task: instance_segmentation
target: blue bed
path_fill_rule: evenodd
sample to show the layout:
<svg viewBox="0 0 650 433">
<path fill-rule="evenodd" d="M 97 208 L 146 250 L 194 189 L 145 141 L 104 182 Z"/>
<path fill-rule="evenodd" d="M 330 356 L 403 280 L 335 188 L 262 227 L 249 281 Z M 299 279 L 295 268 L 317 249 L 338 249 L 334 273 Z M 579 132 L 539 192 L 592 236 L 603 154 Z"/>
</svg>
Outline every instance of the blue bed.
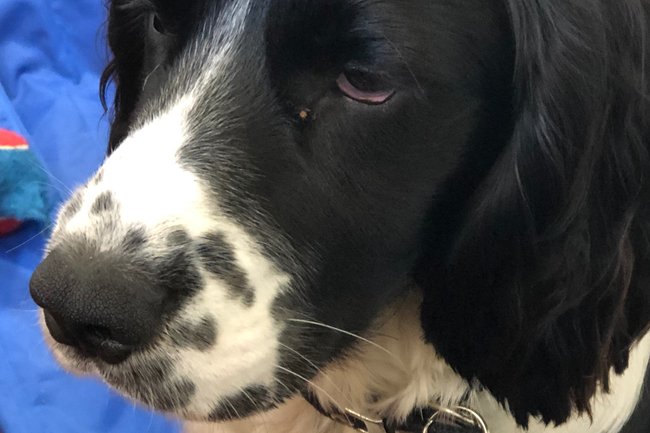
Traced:
<svg viewBox="0 0 650 433">
<path fill-rule="evenodd" d="M 0 0 L 0 121 L 9 122 L 28 138 L 31 147 L 50 175 L 50 188 L 56 204 L 68 196 L 70 190 L 85 180 L 102 161 L 107 133 L 107 121 L 97 98 L 98 78 L 107 57 L 103 32 L 105 8 L 102 0 Z M 40 234 L 42 227 L 28 224 L 19 232 L 7 237 L 0 237 L 0 430 L 4 433 L 133 433 L 177 432 L 180 428 L 170 421 L 139 408 L 119 397 L 96 380 L 74 378 L 58 369 L 45 347 L 37 325 L 37 311 L 28 294 L 28 280 L 42 253 L 46 233 Z"/>
</svg>

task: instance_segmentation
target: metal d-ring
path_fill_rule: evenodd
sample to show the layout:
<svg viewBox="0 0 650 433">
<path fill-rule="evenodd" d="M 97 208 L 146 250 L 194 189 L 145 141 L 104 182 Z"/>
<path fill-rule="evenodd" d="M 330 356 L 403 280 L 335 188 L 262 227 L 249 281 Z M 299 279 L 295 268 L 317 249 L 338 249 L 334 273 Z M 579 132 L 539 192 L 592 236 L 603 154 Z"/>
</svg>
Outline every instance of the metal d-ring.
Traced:
<svg viewBox="0 0 650 433">
<path fill-rule="evenodd" d="M 453 419 L 456 422 L 466 425 L 480 428 L 482 433 L 489 433 L 489 430 L 485 421 L 476 411 L 463 406 L 454 406 L 450 408 L 443 407 L 438 405 L 433 404 L 430 406 L 434 409 L 434 413 L 429 418 L 423 428 L 422 433 L 429 433 L 428 430 L 440 416 L 446 415 Z"/>
</svg>

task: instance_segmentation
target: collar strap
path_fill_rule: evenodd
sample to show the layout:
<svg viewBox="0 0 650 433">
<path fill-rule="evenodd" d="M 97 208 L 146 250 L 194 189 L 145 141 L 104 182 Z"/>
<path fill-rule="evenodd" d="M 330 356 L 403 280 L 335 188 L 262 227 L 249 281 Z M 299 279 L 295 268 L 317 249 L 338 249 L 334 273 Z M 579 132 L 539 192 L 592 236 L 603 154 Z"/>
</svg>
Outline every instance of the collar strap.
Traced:
<svg viewBox="0 0 650 433">
<path fill-rule="evenodd" d="M 365 416 L 348 408 L 325 410 L 313 393 L 306 389 L 303 393 L 303 398 L 315 408 L 322 415 L 362 433 L 369 433 L 369 425 L 377 425 L 382 427 L 385 433 L 489 433 L 486 423 L 478 413 L 464 406 L 444 407 L 434 404 L 425 407 L 415 408 L 403 423 L 396 423 L 384 418 L 378 419 Z"/>
</svg>

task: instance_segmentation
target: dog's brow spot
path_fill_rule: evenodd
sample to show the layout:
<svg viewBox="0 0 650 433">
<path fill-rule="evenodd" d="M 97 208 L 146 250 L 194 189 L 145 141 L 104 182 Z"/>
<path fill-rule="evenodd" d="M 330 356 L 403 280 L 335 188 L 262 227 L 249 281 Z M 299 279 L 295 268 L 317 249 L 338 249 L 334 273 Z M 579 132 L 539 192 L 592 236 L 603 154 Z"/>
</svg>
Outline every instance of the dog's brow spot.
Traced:
<svg viewBox="0 0 650 433">
<path fill-rule="evenodd" d="M 161 260 L 158 270 L 158 274 L 160 281 L 160 286 L 169 293 L 178 294 L 181 292 L 186 293 L 193 293 L 199 290 L 202 284 L 202 278 L 197 268 L 193 262 L 190 254 L 183 249 L 177 249 Z"/>
<path fill-rule="evenodd" d="M 106 190 L 100 194 L 96 199 L 92 206 L 91 211 L 92 214 L 98 214 L 103 213 L 109 211 L 115 207 L 115 205 L 112 194 Z"/>
<path fill-rule="evenodd" d="M 191 241 L 189 234 L 183 228 L 177 228 L 172 231 L 166 236 L 166 243 L 170 246 L 175 247 L 179 246 L 188 245 Z"/>
<path fill-rule="evenodd" d="M 233 297 L 241 299 L 245 306 L 252 306 L 255 300 L 255 295 L 253 290 L 244 271 L 237 264 L 234 255 L 230 247 L 221 234 L 217 233 L 211 233 L 204 236 L 199 243 L 196 250 L 206 270 L 222 280 L 228 287 L 229 291 Z"/>
<path fill-rule="evenodd" d="M 200 351 L 204 351 L 209 349 L 215 344 L 217 336 L 217 327 L 213 318 L 206 316 L 201 319 L 199 323 L 195 324 L 182 322 L 172 327 L 168 332 L 169 337 L 174 345 L 184 348 L 194 348 Z"/>
<path fill-rule="evenodd" d="M 127 232 L 122 242 L 122 246 L 125 252 L 133 253 L 142 248 L 147 242 L 146 232 L 143 227 L 131 227 Z"/>
</svg>

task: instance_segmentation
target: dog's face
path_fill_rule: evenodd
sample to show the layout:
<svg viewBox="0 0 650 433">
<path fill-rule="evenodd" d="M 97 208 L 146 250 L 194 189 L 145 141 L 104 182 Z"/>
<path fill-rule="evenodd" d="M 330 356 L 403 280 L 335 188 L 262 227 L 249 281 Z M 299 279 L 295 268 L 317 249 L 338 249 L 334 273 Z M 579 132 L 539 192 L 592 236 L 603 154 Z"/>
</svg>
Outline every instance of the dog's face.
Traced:
<svg viewBox="0 0 650 433">
<path fill-rule="evenodd" d="M 499 85 L 486 79 L 502 44 L 498 14 L 480 1 L 457 2 L 403 1 L 196 1 L 175 11 L 170 2 L 152 2 L 144 8 L 134 2 L 115 1 L 111 38 L 123 38 L 119 14 L 130 14 L 138 39 L 128 43 L 142 44 L 142 58 L 132 84 L 134 106 L 115 121 L 110 155 L 98 173 L 63 209 L 49 247 L 50 256 L 36 274 L 35 281 L 58 279 L 57 283 L 36 284 L 37 297 L 46 309 L 46 321 L 55 340 L 75 347 L 54 344 L 59 356 L 102 375 L 108 383 L 155 408 L 198 419 L 220 419 L 263 408 L 301 389 L 318 368 L 338 356 L 352 339 L 334 328 L 361 334 L 384 307 L 407 288 L 419 251 L 424 221 L 434 199 L 487 116 L 484 89 Z M 120 49 L 115 49 L 116 63 L 136 62 Z M 476 12 L 465 15 L 469 3 Z"/>
<path fill-rule="evenodd" d="M 530 412 L 560 422 L 594 392 L 582 377 L 600 378 L 612 363 L 622 368 L 631 339 L 646 323 L 641 319 L 624 323 L 616 317 L 600 327 L 628 326 L 622 340 L 609 333 L 584 334 L 581 330 L 596 325 L 593 313 L 569 321 L 571 299 L 613 307 L 627 301 L 606 286 L 604 296 L 582 296 L 600 283 L 583 284 L 593 268 L 567 276 L 562 266 L 581 266 L 588 248 L 597 269 L 599 252 L 577 240 L 584 230 L 597 231 L 626 220 L 625 230 L 636 230 L 626 211 L 631 201 L 591 215 L 587 195 L 607 192 L 610 186 L 587 189 L 586 174 L 605 153 L 585 152 L 585 164 L 558 161 L 575 157 L 565 140 L 601 146 L 586 130 L 602 124 L 599 95 L 585 77 L 604 66 L 595 49 L 567 29 L 551 47 L 581 51 L 579 68 L 567 62 L 554 70 L 534 64 L 541 59 L 563 61 L 563 56 L 538 55 L 544 32 L 521 38 L 526 22 L 546 17 L 534 9 L 480 0 L 233 0 L 185 2 L 113 0 L 108 35 L 115 57 L 106 74 L 116 77 L 117 91 L 108 159 L 98 172 L 62 209 L 45 260 L 32 278 L 31 293 L 42 308 L 56 356 L 70 368 L 98 374 L 124 393 L 155 408 L 192 419 L 223 420 L 263 410 L 302 390 L 319 369 L 344 355 L 354 342 L 351 334 L 365 333 L 377 315 L 416 282 L 425 289 L 424 327 L 427 336 L 465 377 L 480 379 L 524 421 Z M 603 235 L 603 261 L 645 245 L 619 249 L 628 231 Z M 575 350 L 554 344 L 546 329 L 558 329 L 556 336 L 575 333 Z M 565 20 L 583 13 L 582 9 L 558 7 L 547 12 Z M 517 380 L 552 382 L 549 386 L 520 390 Z M 564 363 L 577 365 L 571 375 L 547 377 Z M 577 236 L 544 237 L 559 226 Z M 566 216 L 592 219 L 587 228 Z M 553 313 L 552 323 L 545 312 L 528 313 L 539 306 Z M 534 271 L 533 262 L 547 266 L 547 272 Z M 594 182 L 615 182 L 608 174 Z M 511 378 L 497 374 L 503 367 Z M 452 334 L 464 340 L 456 346 Z"/>
</svg>

